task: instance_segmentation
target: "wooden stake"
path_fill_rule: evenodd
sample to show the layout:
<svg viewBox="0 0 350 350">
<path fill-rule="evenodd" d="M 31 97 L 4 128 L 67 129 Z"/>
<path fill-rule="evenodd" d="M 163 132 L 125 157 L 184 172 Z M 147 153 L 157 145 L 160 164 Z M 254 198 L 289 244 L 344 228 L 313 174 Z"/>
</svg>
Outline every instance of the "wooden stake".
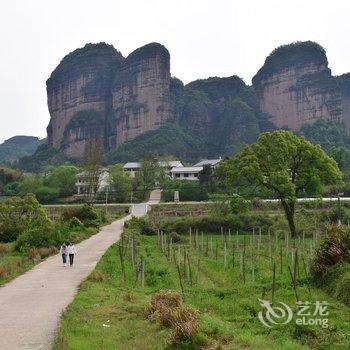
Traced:
<svg viewBox="0 0 350 350">
<path fill-rule="evenodd" d="M 272 288 L 272 303 L 274 302 L 275 292 L 275 281 L 276 269 L 276 265 L 277 264 L 273 263 L 273 273 Z"/>
</svg>

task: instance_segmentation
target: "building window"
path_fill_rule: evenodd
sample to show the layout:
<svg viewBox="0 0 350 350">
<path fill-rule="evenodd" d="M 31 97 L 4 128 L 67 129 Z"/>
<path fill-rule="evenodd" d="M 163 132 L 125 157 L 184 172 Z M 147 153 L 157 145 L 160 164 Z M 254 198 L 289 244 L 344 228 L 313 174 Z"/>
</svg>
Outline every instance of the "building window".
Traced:
<svg viewBox="0 0 350 350">
<path fill-rule="evenodd" d="M 190 176 L 188 175 L 190 174 L 186 173 L 185 172 L 184 177 L 188 178 Z"/>
<path fill-rule="evenodd" d="M 177 173 L 176 172 L 175 177 L 179 178 L 181 176 L 179 175 L 181 174 Z"/>
<path fill-rule="evenodd" d="M 193 173 L 194 177 L 198 178 L 196 177 L 198 177 L 198 173 L 194 173 L 194 175 Z"/>
</svg>

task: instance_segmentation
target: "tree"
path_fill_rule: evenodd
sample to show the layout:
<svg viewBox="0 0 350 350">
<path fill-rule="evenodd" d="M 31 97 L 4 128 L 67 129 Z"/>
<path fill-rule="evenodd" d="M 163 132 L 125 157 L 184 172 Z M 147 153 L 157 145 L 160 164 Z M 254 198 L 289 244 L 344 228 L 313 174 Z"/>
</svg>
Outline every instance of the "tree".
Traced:
<svg viewBox="0 0 350 350">
<path fill-rule="evenodd" d="M 96 139 L 91 139 L 87 141 L 85 145 L 84 152 L 82 160 L 82 166 L 86 174 L 87 179 L 88 191 L 88 202 L 92 203 L 93 200 L 98 188 L 99 177 L 101 169 L 101 163 L 102 149 L 101 142 L 100 138 L 94 138 Z"/>
<path fill-rule="evenodd" d="M 199 182 L 202 187 L 207 191 L 205 192 L 211 192 L 211 182 L 213 173 L 211 165 L 207 164 L 203 166 L 203 170 L 199 173 Z"/>
<path fill-rule="evenodd" d="M 110 192 L 112 197 L 115 202 L 123 203 L 130 200 L 130 195 L 132 188 L 132 180 L 128 173 L 123 172 L 123 166 L 118 164 L 114 166 L 109 169 L 109 182 Z"/>
<path fill-rule="evenodd" d="M 308 141 L 303 137 L 298 136 L 289 131 L 281 131 L 268 132 L 261 134 L 257 142 L 245 148 L 242 152 L 227 160 L 220 165 L 221 169 L 226 175 L 227 184 L 238 189 L 242 186 L 256 186 L 269 191 L 280 200 L 286 216 L 292 237 L 296 236 L 296 229 L 294 220 L 295 206 L 297 197 L 302 194 L 321 194 L 324 185 L 342 185 L 342 176 L 337 164 L 334 159 L 328 156 L 319 145 L 314 145 Z"/>
<path fill-rule="evenodd" d="M 21 232 L 31 227 L 38 227 L 49 221 L 45 211 L 38 202 L 33 194 L 26 194 L 23 198 L 17 197 L 13 197 L 1 203 L 0 204 L 0 241 L 7 242 L 15 240 Z"/>
<path fill-rule="evenodd" d="M 48 187 L 60 190 L 59 191 L 59 195 L 62 197 L 66 197 L 74 194 L 76 190 L 75 185 L 76 179 L 76 175 L 78 172 L 78 168 L 74 166 L 68 165 L 62 165 L 53 169 L 51 173 L 48 176 L 47 180 L 45 181 Z"/>
<path fill-rule="evenodd" d="M 22 174 L 18 171 L 9 167 L 4 166 L 0 166 L 0 194 L 3 190 L 3 187 L 13 182 L 17 182 L 21 180 L 22 180 Z"/>
<path fill-rule="evenodd" d="M 135 178 L 136 192 L 137 199 L 144 200 L 146 196 L 155 186 L 156 182 L 158 182 L 161 170 L 156 160 L 144 160 L 141 164 L 140 170 L 136 174 Z"/>
</svg>

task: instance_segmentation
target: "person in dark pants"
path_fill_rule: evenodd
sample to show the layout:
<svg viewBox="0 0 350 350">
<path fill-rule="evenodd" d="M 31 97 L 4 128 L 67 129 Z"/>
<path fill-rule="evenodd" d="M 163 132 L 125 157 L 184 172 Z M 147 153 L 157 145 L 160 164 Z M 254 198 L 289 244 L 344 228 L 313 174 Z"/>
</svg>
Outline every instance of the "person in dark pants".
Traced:
<svg viewBox="0 0 350 350">
<path fill-rule="evenodd" d="M 74 257 L 77 252 L 75 247 L 74 244 L 70 243 L 69 244 L 67 248 L 68 253 L 69 257 L 70 266 L 72 267 L 73 266 L 74 258 Z"/>
<path fill-rule="evenodd" d="M 67 259 L 68 248 L 65 243 L 63 243 L 60 248 L 60 253 L 62 257 L 63 267 L 66 267 L 66 263 Z"/>
</svg>

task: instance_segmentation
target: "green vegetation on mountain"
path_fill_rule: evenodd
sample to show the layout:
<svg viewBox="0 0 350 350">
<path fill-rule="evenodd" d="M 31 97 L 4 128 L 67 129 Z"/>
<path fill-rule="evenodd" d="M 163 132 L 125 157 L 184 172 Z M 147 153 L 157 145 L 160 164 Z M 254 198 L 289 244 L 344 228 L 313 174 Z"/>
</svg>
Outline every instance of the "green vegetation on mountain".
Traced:
<svg viewBox="0 0 350 350">
<path fill-rule="evenodd" d="M 273 128 L 266 116 L 259 112 L 257 107 L 258 103 L 254 94 L 251 88 L 245 85 L 243 81 L 237 76 L 222 78 L 215 77 L 194 81 L 185 86 L 177 79 L 172 79 L 171 88 L 171 95 L 173 104 L 175 108 L 176 118 L 181 127 L 193 135 L 199 136 L 205 145 L 205 150 L 203 150 L 203 156 L 208 157 L 210 156 L 215 157 L 219 156 L 230 155 L 236 152 L 245 144 L 250 143 L 256 140 L 260 132 Z"/>
<path fill-rule="evenodd" d="M 104 93 L 104 90 L 112 83 L 113 77 L 113 73 L 122 63 L 124 59 L 120 52 L 119 52 L 111 45 L 110 45 L 103 42 L 95 44 L 88 43 L 82 48 L 77 49 L 65 56 L 60 63 L 52 73 L 50 77 L 47 81 L 47 87 L 49 91 L 57 88 L 64 80 L 68 76 L 72 78 L 85 74 L 89 74 L 93 71 L 98 71 L 99 74 L 85 87 L 86 93 Z"/>
<path fill-rule="evenodd" d="M 203 142 L 197 137 L 193 136 L 186 132 L 177 125 L 170 123 L 154 131 L 151 131 L 143 134 L 131 141 L 121 145 L 118 149 L 112 151 L 105 156 L 105 163 L 113 163 L 135 161 L 151 157 L 160 157 L 170 155 L 181 158 L 190 159 L 197 159 L 203 153 Z"/>
<path fill-rule="evenodd" d="M 19 167 L 23 170 L 30 172 L 37 172 L 42 171 L 44 167 L 53 165 L 55 166 L 63 164 L 73 164 L 74 162 L 66 157 L 61 153 L 57 150 L 45 143 L 40 145 L 36 151 L 32 156 L 26 156 L 20 159 L 18 163 Z"/>
<path fill-rule="evenodd" d="M 270 55 L 267 57 L 263 66 L 254 77 L 253 80 L 254 85 L 263 79 L 275 73 L 279 73 L 285 69 L 292 67 L 298 67 L 310 64 L 328 65 L 325 49 L 317 43 L 310 41 L 306 41 L 304 42 L 296 42 L 278 47 L 272 51 Z"/>
<path fill-rule="evenodd" d="M 44 141 L 36 137 L 28 136 L 15 136 L 7 140 L 3 142 L 5 143 L 0 144 L 0 162 L 6 162 L 11 163 L 17 161 L 19 158 L 32 155 L 36 150 Z"/>
<path fill-rule="evenodd" d="M 350 133 L 346 129 L 343 123 L 334 123 L 328 120 L 324 119 L 319 119 L 313 125 L 307 124 L 302 125 L 299 133 L 308 139 L 310 142 L 320 144 L 323 149 L 328 152 L 334 147 L 343 147 L 350 148 Z"/>
</svg>

